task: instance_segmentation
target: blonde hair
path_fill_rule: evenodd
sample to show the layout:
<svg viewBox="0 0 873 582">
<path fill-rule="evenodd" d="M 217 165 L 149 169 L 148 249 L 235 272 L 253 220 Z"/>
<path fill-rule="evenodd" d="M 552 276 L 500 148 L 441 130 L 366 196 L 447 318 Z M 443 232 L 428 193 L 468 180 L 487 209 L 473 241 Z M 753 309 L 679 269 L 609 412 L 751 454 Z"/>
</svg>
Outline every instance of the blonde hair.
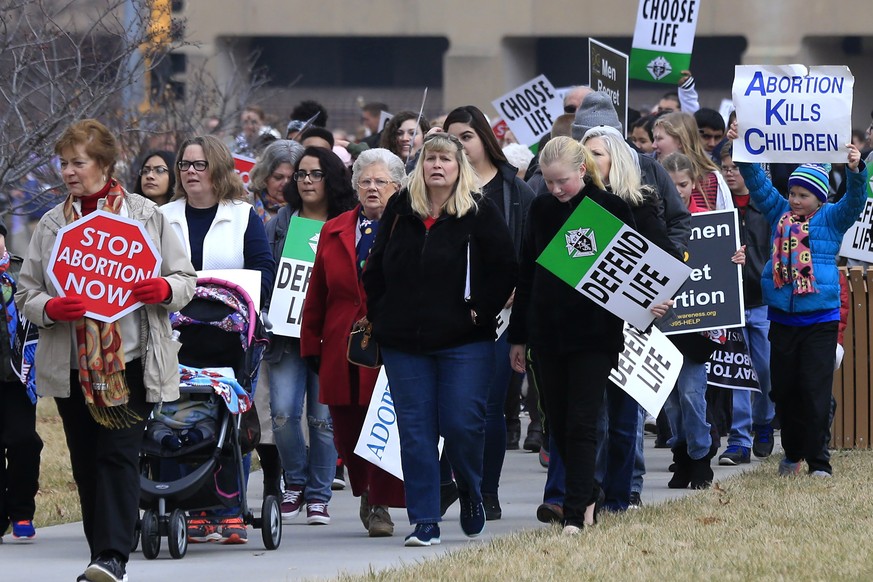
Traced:
<svg viewBox="0 0 873 582">
<path fill-rule="evenodd" d="M 198 145 L 202 148 L 208 166 L 205 171 L 209 173 L 212 184 L 213 193 L 219 203 L 229 200 L 235 200 L 248 201 L 248 194 L 239 175 L 235 170 L 234 160 L 230 151 L 222 141 L 211 135 L 193 137 L 186 140 L 180 145 L 176 159 L 176 166 L 174 170 L 176 178 L 175 194 L 172 200 L 187 199 L 187 195 L 182 178 L 182 174 L 178 164 L 182 159 L 187 146 Z"/>
<path fill-rule="evenodd" d="M 584 135 L 581 143 L 585 145 L 591 138 L 598 138 L 602 140 L 605 148 L 611 159 L 609 176 L 604 177 L 609 184 L 609 190 L 627 202 L 632 208 L 642 204 L 647 193 L 652 193 L 652 187 L 641 185 L 641 171 L 632 151 L 620 134 L 614 128 L 607 126 L 600 126 L 591 129 Z"/>
<path fill-rule="evenodd" d="M 686 171 L 693 182 L 697 182 L 699 178 L 695 173 L 695 169 L 693 164 L 689 157 L 679 152 L 675 152 L 670 154 L 662 161 L 662 165 L 668 173 L 681 172 Z"/>
<path fill-rule="evenodd" d="M 654 128 L 661 127 L 669 135 L 676 139 L 680 146 L 680 150 L 690 161 L 694 168 L 694 179 L 699 189 L 699 182 L 707 173 L 720 171 L 718 166 L 713 162 L 705 151 L 699 135 L 699 129 L 696 121 L 692 115 L 681 111 L 677 111 L 660 116 L 654 123 Z"/>
<path fill-rule="evenodd" d="M 587 184 L 592 183 L 601 190 L 605 189 L 598 169 L 590 150 L 577 141 L 567 136 L 558 136 L 550 140 L 540 153 L 540 166 L 547 166 L 557 163 L 564 163 L 576 169 L 584 166 L 586 170 L 583 182 Z"/>
<path fill-rule="evenodd" d="M 418 161 L 414 169 L 410 174 L 407 187 L 410 195 L 412 209 L 422 220 L 430 215 L 430 206 L 427 188 L 424 178 L 423 165 L 428 153 L 452 153 L 458 165 L 458 177 L 451 194 L 441 210 L 452 216 L 462 217 L 472 210 L 476 211 L 478 206 L 473 196 L 473 192 L 478 192 L 476 174 L 465 153 L 462 145 L 458 138 L 447 133 L 441 132 L 428 135 L 423 142 Z"/>
</svg>

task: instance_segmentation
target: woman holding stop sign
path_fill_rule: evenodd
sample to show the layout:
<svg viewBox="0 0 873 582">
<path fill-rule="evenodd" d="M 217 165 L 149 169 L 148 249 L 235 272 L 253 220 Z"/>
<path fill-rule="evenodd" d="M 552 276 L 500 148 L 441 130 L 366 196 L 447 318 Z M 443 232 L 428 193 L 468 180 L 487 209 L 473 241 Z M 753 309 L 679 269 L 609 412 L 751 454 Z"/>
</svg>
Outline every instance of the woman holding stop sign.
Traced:
<svg viewBox="0 0 873 582">
<path fill-rule="evenodd" d="M 128 192 L 112 177 L 120 149 L 110 131 L 97 120 L 90 119 L 76 122 L 64 131 L 55 147 L 68 196 L 65 201 L 46 213 L 37 225 L 24 261 L 15 300 L 27 319 L 41 328 L 36 355 L 37 393 L 55 398 L 63 424 L 83 513 L 83 525 L 90 550 L 90 563 L 78 581 L 115 582 L 125 579 L 126 565 L 133 541 L 139 498 L 139 451 L 145 424 L 154 402 L 178 400 L 178 342 L 172 340 L 168 314 L 181 308 L 193 297 L 196 274 L 169 222 L 149 199 Z M 162 259 L 159 276 L 138 281 L 132 288 L 133 296 L 144 305 L 111 323 L 86 317 L 83 299 L 73 295 L 60 296 L 48 273 L 49 261 L 59 230 L 98 209 L 141 222 Z"/>
</svg>

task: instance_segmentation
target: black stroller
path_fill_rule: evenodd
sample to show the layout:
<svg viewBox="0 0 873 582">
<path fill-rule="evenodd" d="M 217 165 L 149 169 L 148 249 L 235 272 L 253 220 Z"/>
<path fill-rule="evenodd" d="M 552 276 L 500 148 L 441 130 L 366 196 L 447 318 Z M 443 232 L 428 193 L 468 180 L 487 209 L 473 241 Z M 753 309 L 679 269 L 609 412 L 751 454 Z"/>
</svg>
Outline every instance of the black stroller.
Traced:
<svg viewBox="0 0 873 582">
<path fill-rule="evenodd" d="M 269 550 L 278 549 L 282 535 L 282 523 L 278 498 L 272 495 L 264 497 L 260 517 L 254 517 L 247 504 L 243 458 L 257 443 L 242 418 L 252 406 L 259 364 L 267 342 L 258 314 L 248 294 L 238 285 L 220 279 L 199 278 L 193 300 L 184 308 L 170 317 L 181 343 L 179 360 L 183 378 L 179 389 L 184 398 L 209 404 L 216 413 L 214 436 L 196 443 L 184 444 L 177 450 L 170 450 L 149 438 L 145 438 L 141 454 L 140 508 L 143 512 L 140 522 L 140 533 L 143 555 L 148 559 L 155 559 L 160 552 L 161 537 L 167 537 L 170 555 L 176 560 L 187 553 L 188 539 L 186 512 L 197 512 L 205 519 L 226 519 L 230 510 L 236 510 L 243 523 L 261 529 L 264 546 Z M 221 382 L 207 372 L 197 373 L 200 368 L 231 368 L 236 381 Z M 183 466 L 182 475 L 174 474 Z"/>
</svg>

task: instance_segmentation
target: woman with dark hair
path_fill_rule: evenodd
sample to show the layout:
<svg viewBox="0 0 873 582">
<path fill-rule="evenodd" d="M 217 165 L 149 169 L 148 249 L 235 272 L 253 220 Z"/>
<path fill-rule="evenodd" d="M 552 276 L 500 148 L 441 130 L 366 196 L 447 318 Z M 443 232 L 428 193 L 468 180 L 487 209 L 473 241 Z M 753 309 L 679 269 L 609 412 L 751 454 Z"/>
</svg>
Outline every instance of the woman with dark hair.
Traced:
<svg viewBox="0 0 873 582">
<path fill-rule="evenodd" d="M 469 105 L 454 109 L 448 115 L 443 125 L 443 130 L 459 139 L 478 178 L 478 186 L 484 196 L 494 202 L 509 230 L 517 258 L 520 254 L 526 214 L 535 194 L 517 175 L 517 169 L 509 164 L 484 114 L 476 106 Z M 487 520 L 497 520 L 502 516 L 498 495 L 499 480 L 505 456 L 507 433 L 504 411 L 507 393 L 513 374 L 509 361 L 509 345 L 504 334 L 497 340 L 495 347 L 497 365 L 491 381 L 486 410 L 485 447 L 482 486 L 482 494 Z M 528 433 L 529 438 L 538 436 L 535 428 Z M 504 307 L 512 306 L 512 296 Z M 540 428 L 539 437 L 541 443 L 542 437 Z"/>
<path fill-rule="evenodd" d="M 156 150 L 147 153 L 139 170 L 134 192 L 139 193 L 148 198 L 160 206 L 167 203 L 173 195 L 176 183 L 174 170 L 175 156 L 172 152 L 161 150 Z"/>
<path fill-rule="evenodd" d="M 329 524 L 328 504 L 331 498 L 331 486 L 335 475 L 337 456 L 331 419 L 327 405 L 319 403 L 318 367 L 301 358 L 300 339 L 274 335 L 265 359 L 271 383 L 270 395 L 273 435 L 284 472 L 285 490 L 281 507 L 283 522 L 296 518 L 305 502 L 308 525 Z M 331 150 L 309 146 L 295 164 L 292 180 L 284 189 L 287 203 L 267 225 L 267 236 L 276 264 L 280 260 L 291 220 L 295 216 L 325 222 L 354 207 L 356 197 L 344 163 Z M 309 434 L 308 450 L 300 424 L 306 399 Z"/>
<path fill-rule="evenodd" d="M 430 129 L 428 122 L 423 116 L 417 124 L 418 114 L 411 111 L 403 111 L 398 113 L 387 122 L 382 132 L 380 147 L 387 149 L 396 155 L 408 166 L 409 162 L 413 160 L 421 147 L 425 136 Z"/>
</svg>

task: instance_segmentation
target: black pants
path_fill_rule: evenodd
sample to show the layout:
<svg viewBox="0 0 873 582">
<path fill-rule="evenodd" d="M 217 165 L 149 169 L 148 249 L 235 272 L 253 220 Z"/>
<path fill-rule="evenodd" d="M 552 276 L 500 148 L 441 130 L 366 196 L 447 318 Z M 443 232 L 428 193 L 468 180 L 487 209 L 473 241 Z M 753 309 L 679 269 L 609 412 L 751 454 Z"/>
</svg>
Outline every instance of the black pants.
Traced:
<svg viewBox="0 0 873 582">
<path fill-rule="evenodd" d="M 832 394 L 833 370 L 837 338 L 838 322 L 834 321 L 799 327 L 786 326 L 773 322 L 770 327 L 769 336 L 771 347 L 771 398 L 774 402 L 776 414 L 780 418 L 782 443 L 787 461 L 796 462 L 806 459 L 810 471 L 832 472 L 827 444 L 829 437 L 829 422 Z"/>
<path fill-rule="evenodd" d="M 597 421 L 607 384 L 609 373 L 616 355 L 604 352 L 580 351 L 567 354 L 555 354 L 541 350 L 532 350 L 531 369 L 536 378 L 545 409 L 548 426 L 566 468 L 564 515 L 566 523 L 581 526 L 584 521 L 584 513 L 587 506 L 596 501 L 599 491 L 594 479 Z"/>
<path fill-rule="evenodd" d="M 129 408 L 142 419 L 127 428 L 112 429 L 101 426 L 93 419 L 86 406 L 76 370 L 72 370 L 70 377 L 71 390 L 69 398 L 56 398 L 57 407 L 62 420 L 70 455 L 74 480 L 77 485 L 82 511 L 84 532 L 89 545 L 92 560 L 108 552 L 116 552 L 126 563 L 132 546 L 140 494 L 139 452 L 141 447 L 146 419 L 152 408 L 151 404 L 146 403 L 141 359 L 126 363 L 126 378 L 130 392 Z"/>
<path fill-rule="evenodd" d="M 30 400 L 23 385 L 18 382 L 2 382 L 0 386 L 0 536 L 12 522 L 33 519 L 35 510 L 35 496 L 38 490 L 38 482 L 40 463 L 40 453 L 43 447 L 43 443 L 36 431 L 36 407 Z"/>
</svg>

